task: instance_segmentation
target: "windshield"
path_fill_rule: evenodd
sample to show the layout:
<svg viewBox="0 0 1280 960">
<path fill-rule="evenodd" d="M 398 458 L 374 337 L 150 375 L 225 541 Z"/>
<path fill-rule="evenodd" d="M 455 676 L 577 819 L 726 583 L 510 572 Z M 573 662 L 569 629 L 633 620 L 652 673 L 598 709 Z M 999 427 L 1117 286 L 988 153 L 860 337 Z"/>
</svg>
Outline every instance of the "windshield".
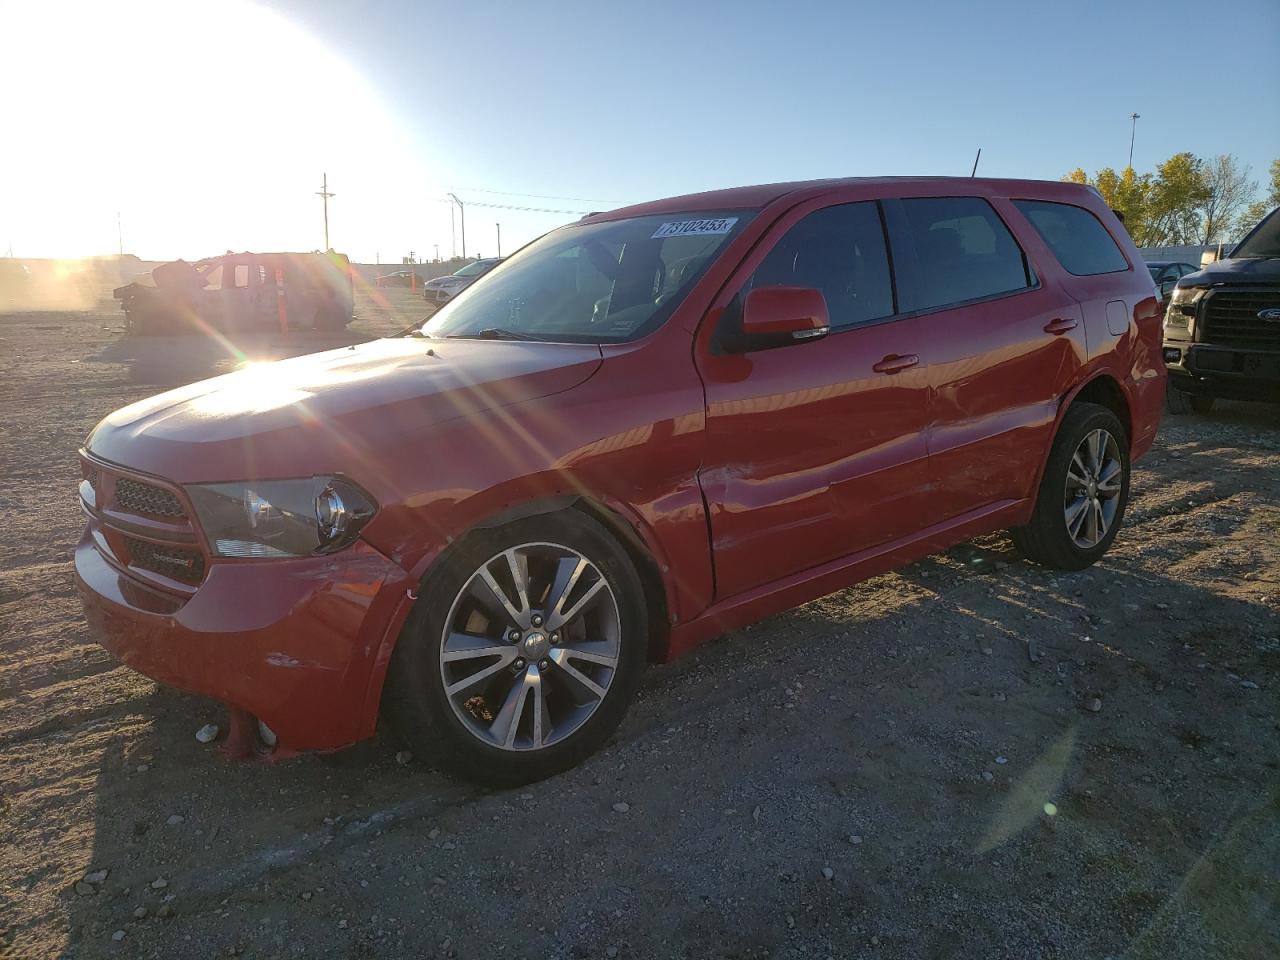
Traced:
<svg viewBox="0 0 1280 960">
<path fill-rule="evenodd" d="M 467 277 L 476 276 L 484 273 L 492 267 L 496 261 L 490 260 L 479 260 L 465 266 L 455 272 L 452 276 L 463 277 Z"/>
<path fill-rule="evenodd" d="M 433 337 L 465 337 L 500 331 L 533 339 L 584 342 L 622 342 L 640 337 L 662 325 L 721 248 L 749 222 L 752 211 L 722 211 L 658 215 L 564 227 L 538 239 L 472 285 L 464 296 L 445 305 L 421 330 Z"/>
<path fill-rule="evenodd" d="M 1258 225 L 1236 248 L 1231 254 L 1231 258 L 1249 258 L 1280 257 L 1280 208 L 1277 208 Z"/>
</svg>

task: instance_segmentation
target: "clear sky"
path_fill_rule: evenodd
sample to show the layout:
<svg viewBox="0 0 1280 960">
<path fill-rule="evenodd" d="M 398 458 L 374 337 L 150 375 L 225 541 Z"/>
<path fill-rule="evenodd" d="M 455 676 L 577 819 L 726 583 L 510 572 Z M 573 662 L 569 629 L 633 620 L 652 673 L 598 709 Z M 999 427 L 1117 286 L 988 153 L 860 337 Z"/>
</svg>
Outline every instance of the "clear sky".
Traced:
<svg viewBox="0 0 1280 960">
<path fill-rule="evenodd" d="M 582 211 L 721 186 L 840 175 L 967 174 L 980 145 L 982 175 L 1042 178 L 1127 163 L 1131 112 L 1139 112 L 1134 165 L 1142 171 L 1175 152 L 1234 153 L 1261 179 L 1280 146 L 1280 1 L 1038 2 L 662 2 L 323 0 L 73 3 L 0 0 L 0 75 L 7 115 L 0 151 L 0 251 L 35 257 L 115 252 L 120 210 L 126 250 L 148 258 L 197 257 L 229 249 L 312 249 L 322 244 L 320 173 L 330 175 L 332 245 L 360 260 L 451 252 L 449 189 L 467 203 L 467 253 L 493 255 L 500 221 L 505 252 L 577 214 L 525 212 L 478 206 L 483 203 Z"/>
</svg>

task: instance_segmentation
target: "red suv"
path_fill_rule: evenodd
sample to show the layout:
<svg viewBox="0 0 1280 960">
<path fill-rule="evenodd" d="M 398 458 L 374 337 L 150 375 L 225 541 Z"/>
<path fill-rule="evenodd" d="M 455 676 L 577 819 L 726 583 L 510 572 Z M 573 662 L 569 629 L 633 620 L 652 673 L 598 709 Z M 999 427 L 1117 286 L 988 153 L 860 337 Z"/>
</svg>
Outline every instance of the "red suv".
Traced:
<svg viewBox="0 0 1280 960">
<path fill-rule="evenodd" d="M 409 335 L 270 364 L 184 387 L 117 411 L 96 427 L 85 444 L 80 496 L 89 520 L 75 562 L 88 616 L 104 645 L 129 665 L 165 683 L 218 698 L 257 719 L 264 742 L 292 749 L 333 749 L 371 735 L 382 712 L 419 755 L 474 778 L 510 784 L 546 776 L 583 760 L 619 725 L 648 660 L 669 660 L 708 638 L 989 531 L 1007 528 L 1026 557 L 1061 569 L 1085 568 L 1106 552 L 1123 520 L 1132 461 L 1152 446 L 1165 390 L 1160 318 L 1152 278 L 1122 226 L 1091 189 L 1067 183 L 937 178 L 829 180 L 723 190 L 592 215 L 532 242 Z"/>
</svg>

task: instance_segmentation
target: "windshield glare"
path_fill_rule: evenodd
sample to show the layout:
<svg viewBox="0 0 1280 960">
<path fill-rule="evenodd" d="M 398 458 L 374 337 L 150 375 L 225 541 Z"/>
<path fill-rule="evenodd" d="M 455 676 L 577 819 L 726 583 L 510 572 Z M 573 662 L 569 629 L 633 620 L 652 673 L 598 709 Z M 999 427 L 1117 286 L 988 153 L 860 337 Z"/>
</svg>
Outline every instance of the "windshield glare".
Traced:
<svg viewBox="0 0 1280 960">
<path fill-rule="evenodd" d="M 718 211 L 659 215 L 565 227 L 544 236 L 486 274 L 457 299 L 445 305 L 421 330 L 432 337 L 468 337 L 495 329 L 542 340 L 581 342 L 622 342 L 643 336 L 662 325 L 721 248 L 746 225 L 752 214 L 747 211 Z"/>
<path fill-rule="evenodd" d="M 1237 247 L 1231 254 L 1232 258 L 1269 257 L 1280 257 L 1280 208 L 1276 209 L 1256 227 Z"/>
</svg>

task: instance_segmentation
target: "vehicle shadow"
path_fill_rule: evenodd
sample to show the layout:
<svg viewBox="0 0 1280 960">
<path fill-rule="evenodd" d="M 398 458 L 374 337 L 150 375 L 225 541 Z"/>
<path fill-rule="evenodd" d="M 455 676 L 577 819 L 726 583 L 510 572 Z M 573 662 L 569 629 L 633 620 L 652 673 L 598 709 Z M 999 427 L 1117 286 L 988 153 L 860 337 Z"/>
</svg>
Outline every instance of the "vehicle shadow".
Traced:
<svg viewBox="0 0 1280 960">
<path fill-rule="evenodd" d="M 800 944 L 853 956 L 878 929 L 879 956 L 943 955 L 961 948 L 1030 955 L 1051 941 L 1066 955 L 1186 956 L 1207 954 L 1266 957 L 1280 929 L 1268 892 L 1280 854 L 1275 767 L 1280 741 L 1255 691 L 1229 678 L 1274 676 L 1280 668 L 1280 645 L 1260 640 L 1276 623 L 1274 609 L 1232 598 L 1122 554 L 1077 575 L 1049 572 L 1020 560 L 1005 539 L 992 535 L 720 638 L 673 665 L 651 669 L 627 723 L 602 753 L 560 777 L 514 791 L 490 792 L 399 761 L 387 735 L 335 756 L 226 763 L 192 734 L 219 713 L 207 701 L 161 690 L 136 707 L 148 720 L 102 754 L 90 868 L 112 871 L 91 896 L 66 891 L 68 957 L 186 954 L 450 955 L 446 930 L 467 930 L 467 956 L 491 955 L 497 945 L 535 955 L 603 955 L 607 944 L 629 944 L 630 955 L 740 956 Z M 518 881 L 529 863 L 555 872 L 554 898 Z M 625 796 L 637 831 L 610 808 Z M 565 825 L 581 844 L 566 849 Z M 829 861 L 837 881 L 817 871 Z"/>
</svg>

